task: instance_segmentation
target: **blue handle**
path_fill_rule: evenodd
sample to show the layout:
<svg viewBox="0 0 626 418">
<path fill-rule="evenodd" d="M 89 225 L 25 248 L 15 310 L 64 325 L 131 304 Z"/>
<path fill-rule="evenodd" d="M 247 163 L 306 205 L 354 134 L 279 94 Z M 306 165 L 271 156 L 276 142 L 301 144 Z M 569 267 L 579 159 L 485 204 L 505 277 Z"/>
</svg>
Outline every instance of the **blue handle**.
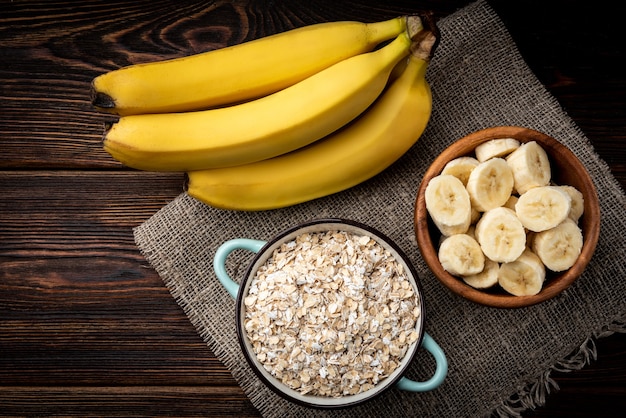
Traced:
<svg viewBox="0 0 626 418">
<path fill-rule="evenodd" d="M 403 376 L 397 383 L 395 386 L 402 390 L 413 392 L 424 392 L 432 390 L 438 387 L 444 380 L 447 374 L 448 366 L 447 359 L 442 349 L 428 333 L 424 333 L 421 346 L 431 353 L 435 359 L 436 363 L 436 369 L 432 377 L 428 380 L 421 382 L 414 381 Z"/>
<path fill-rule="evenodd" d="M 266 241 L 247 239 L 233 239 L 222 244 L 216 252 L 213 265 L 216 274 L 220 282 L 231 296 L 231 297 L 236 298 L 239 288 L 239 284 L 232 279 L 228 274 L 225 267 L 227 258 L 230 253 L 238 249 L 245 249 L 257 253 L 266 243 Z"/>
<path fill-rule="evenodd" d="M 429 334 L 425 333 L 422 340 L 422 346 L 434 356 L 436 363 L 436 368 L 435 372 L 431 378 L 422 382 L 414 381 L 405 377 L 401 378 L 396 385 L 399 389 L 412 392 L 423 392 L 432 390 L 438 387 L 444 380 L 447 374 L 448 365 L 446 356 L 441 348 Z M 231 296 L 236 299 L 239 288 L 239 284 L 234 281 L 228 274 L 225 266 L 228 255 L 235 250 L 240 249 L 248 250 L 257 253 L 266 243 L 266 241 L 247 239 L 233 239 L 222 244 L 216 252 L 214 259 L 214 269 L 219 281 Z"/>
</svg>

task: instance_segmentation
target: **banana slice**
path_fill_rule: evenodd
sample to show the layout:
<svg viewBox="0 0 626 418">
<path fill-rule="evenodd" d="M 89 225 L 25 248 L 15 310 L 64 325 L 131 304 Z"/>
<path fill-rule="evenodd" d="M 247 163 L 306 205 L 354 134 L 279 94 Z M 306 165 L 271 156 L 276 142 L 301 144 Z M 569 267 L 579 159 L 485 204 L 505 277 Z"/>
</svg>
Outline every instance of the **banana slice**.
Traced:
<svg viewBox="0 0 626 418">
<path fill-rule="evenodd" d="M 514 184 L 514 177 L 511 169 L 505 160 L 501 158 L 493 158 L 481 163 L 471 171 L 466 187 L 473 207 L 482 212 L 502 206 L 509 198 L 512 192 Z"/>
<path fill-rule="evenodd" d="M 514 211 L 515 210 L 515 206 L 519 198 L 519 197 L 515 195 L 511 195 L 508 200 L 504 203 L 503 207 L 510 209 Z"/>
<path fill-rule="evenodd" d="M 459 157 L 448 162 L 444 167 L 441 174 L 449 174 L 459 178 L 464 185 L 466 185 L 470 174 L 473 169 L 479 164 L 479 161 L 475 158 L 467 156 Z"/>
<path fill-rule="evenodd" d="M 433 221 L 443 235 L 448 236 L 465 233 L 469 228 L 471 217 L 471 205 L 468 193 L 461 181 L 456 177 L 448 174 L 435 176 L 429 182 L 425 191 L 425 199 L 426 207 Z"/>
<path fill-rule="evenodd" d="M 570 196 L 571 200 L 571 206 L 570 211 L 568 215 L 573 221 L 578 222 L 578 221 L 584 212 L 584 198 L 582 194 L 579 190 L 572 186 L 568 185 L 562 185 L 558 187 L 566 192 Z"/>
<path fill-rule="evenodd" d="M 466 234 L 475 239 L 476 239 L 475 232 L 475 225 L 470 225 Z"/>
<path fill-rule="evenodd" d="M 470 224 L 472 225 L 476 224 L 482 215 L 482 213 L 472 206 L 471 209 Z"/>
<path fill-rule="evenodd" d="M 546 152 L 537 142 L 531 141 L 522 145 L 506 157 L 506 161 L 511 167 L 515 181 L 515 189 L 520 195 L 534 187 L 544 186 L 548 185 L 551 178 L 551 170 L 549 160 Z"/>
<path fill-rule="evenodd" d="M 485 258 L 483 270 L 479 273 L 471 275 L 462 276 L 462 280 L 467 284 L 472 287 L 478 289 L 486 289 L 495 286 L 498 282 L 498 277 L 500 265 L 496 262 L 487 258 Z"/>
<path fill-rule="evenodd" d="M 470 225 L 470 226 L 467 231 L 467 232 L 463 233 L 474 239 L 476 239 L 475 234 L 475 225 Z M 438 242 L 438 247 L 436 248 L 439 248 L 445 239 L 449 238 L 449 236 L 441 235 Z"/>
<path fill-rule="evenodd" d="M 503 207 L 499 207 L 484 213 L 476 225 L 475 233 L 476 237 L 485 256 L 493 261 L 505 263 L 513 261 L 519 257 L 526 247 L 526 234 L 523 226 L 514 211 Z"/>
<path fill-rule="evenodd" d="M 443 268 L 451 274 L 457 276 L 463 276 L 477 274 L 484 270 L 485 258 L 480 246 L 475 239 L 466 234 L 456 234 L 446 238 L 441 244 L 438 254 L 439 260 Z"/>
<path fill-rule="evenodd" d="M 571 199 L 568 193 L 564 191 L 558 186 L 544 186 L 532 188 L 520 196 L 515 206 L 515 211 L 523 226 L 532 231 L 537 232 L 545 231 L 558 225 L 567 218 L 570 212 L 571 204 Z"/>
<path fill-rule="evenodd" d="M 583 244 L 583 239 L 582 232 L 578 225 L 570 218 L 566 218 L 563 222 L 553 228 L 536 234 L 533 240 L 532 247 L 533 251 L 537 254 L 545 266 L 552 271 L 559 272 L 569 269 L 576 261 L 581 252 Z"/>
<path fill-rule="evenodd" d="M 522 296 L 535 295 L 541 291 L 545 277 L 545 268 L 539 257 L 529 249 L 525 249 L 521 256 L 514 261 L 501 264 L 498 274 L 498 283 L 507 292 L 517 296 Z"/>
<path fill-rule="evenodd" d="M 526 230 L 526 247 L 532 249 L 533 247 L 534 238 L 538 233 L 528 230 Z"/>
<path fill-rule="evenodd" d="M 489 159 L 493 158 L 506 156 L 521 146 L 520 142 L 513 138 L 500 138 L 496 139 L 490 140 L 479 145 L 475 148 L 476 159 L 480 162 L 483 162 Z"/>
</svg>

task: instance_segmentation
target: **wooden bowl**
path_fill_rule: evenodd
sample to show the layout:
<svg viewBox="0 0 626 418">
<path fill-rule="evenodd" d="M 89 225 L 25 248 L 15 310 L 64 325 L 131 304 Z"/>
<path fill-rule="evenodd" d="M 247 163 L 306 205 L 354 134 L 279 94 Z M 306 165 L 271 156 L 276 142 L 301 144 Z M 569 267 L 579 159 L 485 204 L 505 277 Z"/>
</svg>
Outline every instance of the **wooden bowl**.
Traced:
<svg viewBox="0 0 626 418">
<path fill-rule="evenodd" d="M 418 246 L 425 261 L 437 278 L 451 291 L 467 299 L 483 305 L 502 308 L 516 308 L 534 305 L 554 297 L 568 287 L 581 275 L 594 253 L 600 230 L 600 209 L 596 189 L 584 166 L 570 150 L 555 139 L 543 133 L 522 127 L 508 126 L 500 126 L 477 131 L 453 143 L 438 156 L 427 170 L 419 189 L 415 204 L 414 225 Z M 491 139 L 512 137 L 521 142 L 535 141 L 542 146 L 548 155 L 552 170 L 552 181 L 560 185 L 570 185 L 576 187 L 584 196 L 584 213 L 579 222 L 583 235 L 583 247 L 579 258 L 571 268 L 563 272 L 557 273 L 546 270 L 546 278 L 543 288 L 538 294 L 530 296 L 515 296 L 507 293 L 498 286 L 485 290 L 475 289 L 444 270 L 438 259 L 437 249 L 434 243 L 438 243 L 441 235 L 428 214 L 425 203 L 425 189 L 430 180 L 439 174 L 449 161 L 460 156 L 471 155 L 476 146 Z"/>
</svg>

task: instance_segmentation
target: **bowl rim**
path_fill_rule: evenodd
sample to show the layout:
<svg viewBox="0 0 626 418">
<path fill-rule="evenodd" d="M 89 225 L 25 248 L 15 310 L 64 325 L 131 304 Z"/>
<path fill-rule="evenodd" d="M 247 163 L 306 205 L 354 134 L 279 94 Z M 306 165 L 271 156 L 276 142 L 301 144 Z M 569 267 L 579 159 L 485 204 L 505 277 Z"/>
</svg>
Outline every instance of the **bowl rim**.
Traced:
<svg viewBox="0 0 626 418">
<path fill-rule="evenodd" d="M 256 253 L 248 265 L 242 278 L 237 295 L 235 318 L 237 335 L 240 347 L 248 364 L 263 383 L 275 393 L 287 400 L 303 406 L 319 409 L 342 409 L 354 406 L 378 397 L 397 383 L 406 373 L 421 346 L 425 331 L 425 316 L 426 316 L 424 291 L 416 269 L 404 251 L 391 239 L 385 234 L 375 228 L 356 221 L 343 218 L 320 218 L 304 222 L 284 230 L 273 237 Z M 306 232 L 317 232 L 335 230 L 352 232 L 359 231 L 366 233 L 386 249 L 390 249 L 393 256 L 398 258 L 406 269 L 409 279 L 415 290 L 420 306 L 420 315 L 416 324 L 418 331 L 418 338 L 409 348 L 396 370 L 390 375 L 370 389 L 357 395 L 349 395 L 336 398 L 307 395 L 301 395 L 264 371 L 249 348 L 247 342 L 247 335 L 243 325 L 244 315 L 244 299 L 255 271 L 270 256 L 272 251 L 280 244 Z"/>
<path fill-rule="evenodd" d="M 414 215 L 414 229 L 419 249 L 425 262 L 440 282 L 453 292 L 469 300 L 483 305 L 500 308 L 520 308 L 534 305 L 553 298 L 573 283 L 583 272 L 595 251 L 600 231 L 600 207 L 596 188 L 586 168 L 570 149 L 551 136 L 533 129 L 517 126 L 495 126 L 473 132 L 457 140 L 442 151 L 425 172 L 416 197 Z M 536 296 L 517 296 L 505 294 L 493 294 L 471 287 L 458 278 L 445 271 L 437 259 L 435 247 L 431 236 L 432 222 L 426 208 L 424 195 L 427 184 L 434 177 L 439 174 L 447 162 L 455 156 L 468 155 L 481 143 L 502 137 L 509 137 L 524 142 L 536 141 L 545 146 L 549 155 L 556 151 L 561 155 L 566 157 L 576 170 L 584 187 L 585 199 L 585 208 L 582 220 L 585 224 L 583 248 L 574 266 L 564 272 L 555 274 Z"/>
</svg>

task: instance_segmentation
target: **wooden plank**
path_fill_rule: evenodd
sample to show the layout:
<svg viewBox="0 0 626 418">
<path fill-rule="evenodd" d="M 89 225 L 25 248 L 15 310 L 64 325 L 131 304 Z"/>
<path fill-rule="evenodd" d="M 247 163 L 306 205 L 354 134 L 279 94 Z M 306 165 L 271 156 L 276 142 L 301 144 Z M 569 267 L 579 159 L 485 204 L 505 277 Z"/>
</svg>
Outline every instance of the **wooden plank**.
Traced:
<svg viewBox="0 0 626 418">
<path fill-rule="evenodd" d="M 131 228 L 142 222 L 180 193 L 182 175 L 162 175 L 133 172 L 25 172 L 0 172 L 0 194 L 4 197 L 0 204 L 0 320 L 0 381 L 17 385 L 27 384 L 35 378 L 42 385 L 139 383 L 149 381 L 155 384 L 235 384 L 231 375 L 207 348 L 171 296 L 154 270 L 150 269 L 134 243 Z"/>
<path fill-rule="evenodd" d="M 45 416 L 114 417 L 144 416 L 149 417 L 170 416 L 181 417 L 202 416 L 218 418 L 256 418 L 260 416 L 238 387 L 228 386 L 213 386 L 209 387 L 197 386 L 185 387 L 164 385 L 166 386 L 134 386 L 130 387 L 110 386 L 60 386 L 51 388 L 27 386 L 18 387 L 12 386 L 0 386 L 0 408 L 3 416 Z"/>
<path fill-rule="evenodd" d="M 0 171 L 0 193 L 4 197 L 0 202 L 0 212 L 4 214 L 0 219 L 0 224 L 5 228 L 13 227 L 29 230 L 34 226 L 53 226 L 57 228 L 83 227 L 82 235 L 99 229 L 87 228 L 87 223 L 127 230 L 143 222 L 181 193 L 184 189 L 185 179 L 183 173 L 154 173 L 135 171 L 34 171 L 22 170 L 20 171 Z"/>
</svg>

